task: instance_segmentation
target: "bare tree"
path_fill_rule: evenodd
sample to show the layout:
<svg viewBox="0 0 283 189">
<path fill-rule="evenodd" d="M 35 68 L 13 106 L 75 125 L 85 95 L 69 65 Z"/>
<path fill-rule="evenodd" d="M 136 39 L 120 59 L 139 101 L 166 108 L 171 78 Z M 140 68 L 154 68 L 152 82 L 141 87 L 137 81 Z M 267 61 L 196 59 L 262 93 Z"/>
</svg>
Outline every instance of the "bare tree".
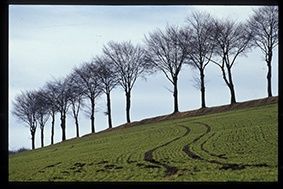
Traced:
<svg viewBox="0 0 283 189">
<path fill-rule="evenodd" d="M 47 84 L 47 88 L 50 92 L 51 90 L 55 96 L 54 101 L 55 99 L 55 106 L 57 111 L 60 112 L 60 116 L 61 124 L 60 124 L 62 131 L 62 141 L 66 140 L 66 114 L 68 110 L 69 104 L 70 106 L 69 100 L 70 102 L 70 93 L 68 85 L 68 78 L 63 78 L 65 79 L 57 80 L 52 81 L 54 82 L 50 82 Z"/>
<path fill-rule="evenodd" d="M 46 100 L 46 92 L 42 89 L 37 91 L 36 91 L 34 95 L 34 99 L 36 107 L 36 115 L 41 131 L 41 147 L 44 147 L 44 127 L 49 118 L 50 114 L 49 113 L 49 109 L 48 104 Z"/>
<path fill-rule="evenodd" d="M 54 133 L 55 119 L 55 115 L 57 111 L 58 111 L 56 102 L 57 97 L 56 88 L 52 82 L 48 82 L 44 87 L 45 93 L 45 101 L 48 107 L 49 113 L 51 117 L 51 144 L 54 144 Z"/>
<path fill-rule="evenodd" d="M 190 65 L 194 66 L 199 72 L 199 79 L 195 78 L 196 83 L 199 87 L 201 92 L 201 108 L 206 108 L 205 97 L 205 68 L 209 63 L 212 56 L 215 45 L 213 41 L 214 34 L 213 31 L 213 18 L 208 13 L 200 12 L 196 12 L 191 16 L 186 18 L 189 25 L 186 31 L 190 33 L 191 37 L 191 40 L 188 40 L 188 46 L 190 49 L 189 57 L 190 61 Z"/>
<path fill-rule="evenodd" d="M 144 51 L 139 45 L 135 46 L 129 41 L 120 43 L 111 41 L 107 45 L 103 47 L 103 51 L 107 58 L 114 64 L 115 70 L 117 74 L 118 80 L 119 85 L 124 89 L 126 98 L 126 115 L 127 123 L 131 123 L 130 118 L 131 96 L 131 91 L 138 77 L 143 75 L 147 68 L 144 59 Z"/>
<path fill-rule="evenodd" d="M 98 68 L 96 64 L 92 63 L 85 63 L 79 68 L 75 68 L 73 74 L 73 79 L 77 84 L 81 86 L 83 95 L 90 100 L 91 106 L 91 111 L 90 115 L 91 123 L 91 132 L 95 134 L 95 126 L 94 122 L 95 118 L 94 113 L 95 115 L 95 102 L 97 97 L 102 93 L 100 80 L 97 73 Z"/>
<path fill-rule="evenodd" d="M 253 16 L 249 18 L 248 25 L 249 27 L 254 36 L 254 40 L 253 41 L 255 46 L 259 47 L 260 49 L 264 54 L 268 69 L 267 76 L 267 89 L 268 97 L 272 97 L 271 77 L 272 77 L 271 71 L 272 73 L 271 64 L 272 60 L 273 50 L 278 44 L 278 7 L 276 6 L 264 6 L 264 7 L 257 9 L 253 10 L 254 13 Z"/>
<path fill-rule="evenodd" d="M 215 63 L 221 70 L 223 78 L 230 91 L 231 97 L 230 104 L 236 103 L 236 98 L 233 80 L 232 75 L 232 68 L 234 64 L 235 66 L 236 58 L 240 55 L 245 54 L 252 46 L 251 42 L 252 38 L 252 33 L 248 31 L 246 25 L 239 23 L 234 22 L 236 21 L 227 20 L 225 21 L 215 20 L 214 24 L 215 28 L 214 33 L 216 34 L 215 41 L 215 54 L 222 59 L 219 61 L 211 61 Z"/>
<path fill-rule="evenodd" d="M 76 75 L 73 73 L 69 76 L 68 81 L 69 81 L 68 83 L 70 99 L 71 106 L 72 112 L 72 117 L 74 118 L 76 127 L 76 137 L 79 137 L 79 113 L 80 109 L 83 104 L 83 90 L 84 90 L 80 84 L 76 82 L 76 78 L 75 80 Z"/>
<path fill-rule="evenodd" d="M 115 69 L 115 65 L 105 57 L 97 57 L 99 56 L 95 57 L 94 61 L 98 66 L 98 71 L 97 73 L 101 81 L 102 87 L 103 92 L 106 94 L 107 102 L 107 106 L 108 124 L 109 128 L 112 128 L 112 124 L 111 107 L 111 96 L 110 94 L 113 89 L 117 86 L 118 82 L 118 76 Z"/>
<path fill-rule="evenodd" d="M 15 98 L 15 101 L 13 102 L 14 108 L 12 112 L 18 119 L 26 123 L 29 127 L 31 135 L 32 145 L 32 149 L 35 149 L 35 135 L 37 126 L 36 111 L 36 104 L 34 100 L 34 92 L 32 91 L 25 91 L 27 92 L 23 92 Z"/>
<path fill-rule="evenodd" d="M 158 70 L 162 71 L 165 75 L 168 80 L 173 84 L 174 92 L 173 90 L 174 104 L 174 109 L 173 113 L 179 112 L 178 103 L 178 86 L 177 88 L 178 80 L 178 76 L 181 70 L 183 63 L 185 63 L 187 59 L 188 53 L 189 52 L 188 47 L 186 44 L 189 39 L 189 35 L 184 35 L 183 36 L 184 32 L 176 27 L 169 27 L 167 26 L 166 30 L 167 31 L 163 32 L 159 29 L 154 32 L 149 34 L 149 37 L 145 36 L 145 41 L 147 46 L 146 49 L 146 61 L 150 63 Z"/>
</svg>

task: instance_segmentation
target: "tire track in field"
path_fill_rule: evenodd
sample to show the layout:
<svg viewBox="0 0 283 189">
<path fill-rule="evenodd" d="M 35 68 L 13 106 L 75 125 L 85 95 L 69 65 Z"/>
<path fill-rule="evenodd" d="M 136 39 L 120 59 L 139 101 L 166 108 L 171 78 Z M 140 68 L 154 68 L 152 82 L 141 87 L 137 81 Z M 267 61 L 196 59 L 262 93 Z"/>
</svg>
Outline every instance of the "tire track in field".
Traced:
<svg viewBox="0 0 283 189">
<path fill-rule="evenodd" d="M 46 170 L 57 166 L 58 165 L 59 165 L 63 162 L 56 162 L 58 163 L 51 164 L 46 166 L 35 172 L 31 174 L 31 178 L 32 177 L 35 175 L 37 175 L 41 173 L 45 173 Z"/>
<path fill-rule="evenodd" d="M 135 160 L 131 160 L 131 157 L 133 153 L 132 153 L 130 154 L 129 154 L 126 162 L 129 164 L 134 163 L 138 162 Z"/>
<path fill-rule="evenodd" d="M 208 141 L 210 139 L 216 134 L 214 132 L 211 136 L 210 135 L 206 141 L 205 141 L 200 145 L 201 149 L 202 150 L 212 156 L 217 157 L 222 159 L 226 159 L 228 158 L 224 155 L 226 154 L 216 154 L 209 151 L 204 148 L 204 146 Z"/>
<path fill-rule="evenodd" d="M 153 164 L 158 165 L 156 166 L 161 166 L 165 168 L 165 176 L 170 176 L 176 174 L 178 170 L 177 167 L 168 165 L 168 164 L 161 162 L 153 158 L 153 152 L 160 148 L 164 147 L 173 142 L 180 139 L 180 138 L 184 137 L 190 133 L 191 129 L 185 126 L 181 125 L 177 125 L 177 126 L 182 127 L 186 129 L 186 132 L 181 136 L 175 138 L 167 142 L 152 149 L 146 152 L 145 152 L 144 156 L 144 160 Z"/>
<path fill-rule="evenodd" d="M 183 150 L 191 159 L 204 161 L 210 163 L 221 165 L 222 167 L 218 168 L 221 170 L 226 170 L 230 169 L 235 170 L 245 169 L 247 167 L 272 167 L 272 166 L 265 164 L 267 163 L 257 164 L 250 164 L 232 163 L 224 163 L 217 160 L 212 160 L 206 159 L 198 155 L 190 149 L 189 145 L 190 145 L 196 142 L 202 138 L 206 135 L 211 131 L 211 127 L 207 124 L 200 122 L 193 122 L 204 126 L 208 129 L 203 134 L 196 138 L 190 143 L 184 146 L 183 149 Z"/>
</svg>

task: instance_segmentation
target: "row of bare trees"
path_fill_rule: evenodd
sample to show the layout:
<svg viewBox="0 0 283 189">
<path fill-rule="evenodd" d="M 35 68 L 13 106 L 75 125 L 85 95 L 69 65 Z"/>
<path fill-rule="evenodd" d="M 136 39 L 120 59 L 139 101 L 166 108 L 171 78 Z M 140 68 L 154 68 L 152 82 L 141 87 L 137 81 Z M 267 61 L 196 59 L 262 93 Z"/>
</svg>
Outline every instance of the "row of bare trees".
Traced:
<svg viewBox="0 0 283 189">
<path fill-rule="evenodd" d="M 16 97 L 14 104 L 14 108 L 13 113 L 20 119 L 27 123 L 29 126 L 32 138 L 32 149 L 34 149 L 34 138 L 37 126 L 39 123 L 41 131 L 41 146 L 44 147 L 44 127 L 50 116 L 51 118 L 51 144 L 54 144 L 54 136 L 55 114 L 60 113 L 60 124 L 62 132 L 62 141 L 66 140 L 66 118 L 69 110 L 74 119 L 76 128 L 76 136 L 79 137 L 79 113 L 82 106 L 86 107 L 91 123 L 91 133 L 95 133 L 95 107 L 97 97 L 105 93 L 107 100 L 107 105 L 108 127 L 112 129 L 111 102 L 111 92 L 115 87 L 119 85 L 124 89 L 126 98 L 126 115 L 127 123 L 130 123 L 131 91 L 137 79 L 149 70 L 148 64 L 145 60 L 145 50 L 139 46 L 135 46 L 130 42 L 124 42 L 120 43 L 110 42 L 103 48 L 103 55 L 94 57 L 92 61 L 84 63 L 79 67 L 74 68 L 72 72 L 67 77 L 48 82 L 40 89 L 32 91 L 27 91 Z"/>
<path fill-rule="evenodd" d="M 87 107 L 91 123 L 91 132 L 95 134 L 95 108 L 97 97 L 103 94 L 106 94 L 107 104 L 108 127 L 112 129 L 111 100 L 111 91 L 118 86 L 122 87 L 125 93 L 126 101 L 126 121 L 130 124 L 131 92 L 137 79 L 158 71 L 163 73 L 173 86 L 173 90 L 174 108 L 173 113 L 179 112 L 178 101 L 178 78 L 183 66 L 187 65 L 197 69 L 199 76 L 197 80 L 201 95 L 201 108 L 206 108 L 205 85 L 205 70 L 208 64 L 212 63 L 219 67 L 224 81 L 230 92 L 230 104 L 236 103 L 236 97 L 232 74 L 232 69 L 235 64 L 237 57 L 244 55 L 250 50 L 255 47 L 259 47 L 264 54 L 268 69 L 267 79 L 268 81 L 268 97 L 272 96 L 271 87 L 271 69 L 272 51 L 278 44 L 278 7 L 274 6 L 268 6 L 254 10 L 253 15 L 244 23 L 227 20 L 219 20 L 204 12 L 197 12 L 186 19 L 186 27 L 167 26 L 164 31 L 159 29 L 145 36 L 145 46 L 133 45 L 130 41 L 124 42 L 115 42 L 111 41 L 103 47 L 103 51 L 102 55 L 94 57 L 92 61 L 84 63 L 79 67 L 73 69 L 72 73 L 65 78 L 49 82 L 39 90 L 24 92 L 15 99 L 13 114 L 29 125 L 32 138 L 32 148 L 34 149 L 34 138 L 37 126 L 38 124 L 41 130 L 41 146 L 44 147 L 44 127 L 49 117 L 51 117 L 51 144 L 54 144 L 54 133 L 55 117 L 56 113 L 60 114 L 61 127 L 62 131 L 62 141 L 66 140 L 66 115 L 70 110 L 75 122 L 76 130 L 76 136 L 79 137 L 79 114 L 81 107 Z"/>
</svg>

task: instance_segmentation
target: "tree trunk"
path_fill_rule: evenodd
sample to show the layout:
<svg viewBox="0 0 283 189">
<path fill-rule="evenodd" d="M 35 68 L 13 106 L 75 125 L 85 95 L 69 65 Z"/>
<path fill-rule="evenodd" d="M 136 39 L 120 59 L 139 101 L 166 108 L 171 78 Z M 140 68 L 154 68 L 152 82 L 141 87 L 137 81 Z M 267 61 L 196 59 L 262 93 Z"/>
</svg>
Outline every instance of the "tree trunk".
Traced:
<svg viewBox="0 0 283 189">
<path fill-rule="evenodd" d="M 44 125 L 43 120 L 43 116 L 42 114 L 40 118 L 40 122 L 41 136 L 41 147 L 44 147 Z"/>
<path fill-rule="evenodd" d="M 231 97 L 230 104 L 235 104 L 236 102 L 235 92 L 233 84 L 231 84 L 229 88 L 230 89 Z"/>
<path fill-rule="evenodd" d="M 268 97 L 272 97 L 272 92 L 271 79 L 271 75 L 272 69 L 271 69 L 272 53 L 272 49 L 270 50 L 269 48 L 268 58 L 266 62 L 267 62 L 268 71 L 267 76 L 267 87 Z"/>
<path fill-rule="evenodd" d="M 78 116 L 73 117 L 75 118 L 76 130 L 76 136 L 79 137 L 79 129 Z"/>
<path fill-rule="evenodd" d="M 95 107 L 95 101 L 92 97 L 91 102 L 91 132 L 94 133 L 95 133 L 95 128 L 94 121 L 95 117 L 94 119 Z"/>
<path fill-rule="evenodd" d="M 44 147 L 44 127 L 41 127 L 41 147 Z"/>
<path fill-rule="evenodd" d="M 174 79 L 173 77 L 174 92 L 173 90 L 174 104 L 174 109 L 173 113 L 175 113 L 179 112 L 178 103 L 178 93 L 177 82 L 178 80 L 176 76 Z"/>
<path fill-rule="evenodd" d="M 129 91 L 127 92 L 126 90 L 126 113 L 127 123 L 128 123 L 132 122 L 130 120 L 130 113 L 131 99 L 130 100 L 131 96 L 131 92 Z"/>
<path fill-rule="evenodd" d="M 204 70 L 202 69 L 201 68 L 200 73 L 201 88 L 201 108 L 205 108 L 206 107 L 205 96 L 205 86 L 204 79 L 205 75 L 204 74 Z"/>
<path fill-rule="evenodd" d="M 232 77 L 231 68 L 226 69 L 228 70 L 229 85 L 228 86 L 230 90 L 231 97 L 230 104 L 234 104 L 236 103 L 236 99 L 234 87 Z"/>
<path fill-rule="evenodd" d="M 79 137 L 79 127 L 78 118 L 78 114 L 76 114 L 75 104 L 72 104 L 72 106 L 73 116 L 75 120 L 76 132 L 76 136 Z"/>
<path fill-rule="evenodd" d="M 61 115 L 61 122 L 62 136 L 62 141 L 65 141 L 66 139 L 66 135 L 65 131 L 66 125 L 66 118 L 65 113 L 62 112 Z"/>
<path fill-rule="evenodd" d="M 35 148 L 35 132 L 31 132 L 32 148 L 33 151 Z"/>
<path fill-rule="evenodd" d="M 109 128 L 112 128 L 112 124 L 111 109 L 111 101 L 110 92 L 108 92 L 107 94 L 106 92 L 107 98 L 107 107 L 108 121 Z"/>
<path fill-rule="evenodd" d="M 51 134 L 51 144 L 54 144 L 54 132 L 55 118 L 55 112 L 52 112 L 52 121 Z"/>
</svg>

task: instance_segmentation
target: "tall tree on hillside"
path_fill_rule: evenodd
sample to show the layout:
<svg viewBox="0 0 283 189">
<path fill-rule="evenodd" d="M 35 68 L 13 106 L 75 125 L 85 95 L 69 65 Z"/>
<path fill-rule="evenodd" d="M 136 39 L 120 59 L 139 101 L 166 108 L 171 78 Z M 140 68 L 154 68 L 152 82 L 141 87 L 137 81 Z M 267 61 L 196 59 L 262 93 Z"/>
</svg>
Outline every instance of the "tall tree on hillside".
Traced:
<svg viewBox="0 0 283 189">
<path fill-rule="evenodd" d="M 42 89 L 35 92 L 35 96 L 34 99 L 36 107 L 36 115 L 41 131 L 41 147 L 44 147 L 44 127 L 49 118 L 50 114 L 49 113 L 49 109 L 48 104 L 46 100 L 46 91 L 45 91 Z"/>
<path fill-rule="evenodd" d="M 252 12 L 254 12 L 253 16 L 249 18 L 248 25 L 249 27 L 254 36 L 254 40 L 253 41 L 254 45 L 260 48 L 260 49 L 264 54 L 267 65 L 268 70 L 267 75 L 267 89 L 268 97 L 272 97 L 272 90 L 271 81 L 272 73 L 271 75 L 272 70 L 272 66 L 271 64 L 272 60 L 273 50 L 278 44 L 278 7 L 276 6 L 264 6 L 264 7 L 257 9 L 256 9 Z"/>
<path fill-rule="evenodd" d="M 130 117 L 131 97 L 131 92 L 136 81 L 138 77 L 142 76 L 142 75 L 147 69 L 144 59 L 144 51 L 139 45 L 135 46 L 129 41 L 127 42 L 116 42 L 110 41 L 107 45 L 103 47 L 103 51 L 107 58 L 114 64 L 115 70 L 117 74 L 118 80 L 119 85 L 124 89 L 126 98 L 126 115 L 127 123 L 130 123 Z"/>
<path fill-rule="evenodd" d="M 186 62 L 189 51 L 189 47 L 185 44 L 190 40 L 190 35 L 184 35 L 185 31 L 184 33 L 180 28 L 170 26 L 166 28 L 165 33 L 159 29 L 145 37 L 146 47 L 146 61 L 150 63 L 154 67 L 158 70 L 162 71 L 165 75 L 168 80 L 173 84 L 174 109 L 173 113 L 179 112 L 178 103 L 178 77 L 182 67 L 185 62 Z"/>
<path fill-rule="evenodd" d="M 94 125 L 95 118 L 95 107 L 96 99 L 102 92 L 101 87 L 101 83 L 97 73 L 98 67 L 96 64 L 92 63 L 85 63 L 79 68 L 75 68 L 73 72 L 73 81 L 77 83 L 82 89 L 82 93 L 85 97 L 89 99 L 91 108 L 90 116 L 91 122 L 91 132 L 95 134 L 95 123 Z"/>
<path fill-rule="evenodd" d="M 113 89 L 117 86 L 118 82 L 118 76 L 116 72 L 114 64 L 105 57 L 97 57 L 99 56 L 95 57 L 94 61 L 98 66 L 98 71 L 97 73 L 101 81 L 102 87 L 103 92 L 106 94 L 107 102 L 107 107 L 108 123 L 108 127 L 111 128 L 112 128 L 112 124 L 111 107 L 111 96 L 110 94 Z"/>
<path fill-rule="evenodd" d="M 60 116 L 61 124 L 60 124 L 62 131 L 62 141 L 66 140 L 66 114 L 68 110 L 70 103 L 70 91 L 68 85 L 68 78 L 64 78 L 60 80 L 58 80 L 58 79 L 48 83 L 46 87 L 47 87 L 48 90 L 53 92 L 55 96 L 54 100 L 55 100 L 56 111 L 60 112 Z"/>
<path fill-rule="evenodd" d="M 79 137 L 79 113 L 80 109 L 83 104 L 83 90 L 84 90 L 82 86 L 78 83 L 77 83 L 75 78 L 76 76 L 73 72 L 69 77 L 68 82 L 69 80 L 68 85 L 70 93 L 70 101 L 72 113 L 72 117 L 74 118 L 76 127 L 76 137 Z"/>
<path fill-rule="evenodd" d="M 232 68 L 234 64 L 235 66 L 236 58 L 240 55 L 242 55 L 246 53 L 248 49 L 252 47 L 251 41 L 253 37 L 252 33 L 247 30 L 247 26 L 244 24 L 229 20 L 224 21 L 218 20 L 214 20 L 214 33 L 216 37 L 214 38 L 215 42 L 215 54 L 222 59 L 218 61 L 211 61 L 214 63 L 221 69 L 222 75 L 223 78 L 230 91 L 231 96 L 230 103 L 232 104 L 236 103 L 236 98 L 234 85 L 232 75 Z"/>
<path fill-rule="evenodd" d="M 48 107 L 49 113 L 51 117 L 51 144 L 54 144 L 54 135 L 55 117 L 57 110 L 58 112 L 56 100 L 57 98 L 56 87 L 53 86 L 53 82 L 49 82 L 44 86 L 45 94 L 45 101 Z"/>
<path fill-rule="evenodd" d="M 212 56 L 215 45 L 213 41 L 214 34 L 213 31 L 213 18 L 208 13 L 200 12 L 196 12 L 191 16 L 187 18 L 188 26 L 186 32 L 189 32 L 191 36 L 191 40 L 188 40 L 188 46 L 190 49 L 189 57 L 190 61 L 190 65 L 191 65 L 199 71 L 199 77 L 197 85 L 200 85 L 201 97 L 201 108 L 206 108 L 205 97 L 205 68 L 209 63 Z"/>
<path fill-rule="evenodd" d="M 26 123 L 29 127 L 31 135 L 32 145 L 32 149 L 35 149 L 35 135 L 37 126 L 36 111 L 36 104 L 34 100 L 34 98 L 35 96 L 33 91 L 25 91 L 27 92 L 22 92 L 21 95 L 18 95 L 13 103 L 14 110 L 13 108 L 12 113 L 14 115 L 20 120 Z"/>
</svg>

